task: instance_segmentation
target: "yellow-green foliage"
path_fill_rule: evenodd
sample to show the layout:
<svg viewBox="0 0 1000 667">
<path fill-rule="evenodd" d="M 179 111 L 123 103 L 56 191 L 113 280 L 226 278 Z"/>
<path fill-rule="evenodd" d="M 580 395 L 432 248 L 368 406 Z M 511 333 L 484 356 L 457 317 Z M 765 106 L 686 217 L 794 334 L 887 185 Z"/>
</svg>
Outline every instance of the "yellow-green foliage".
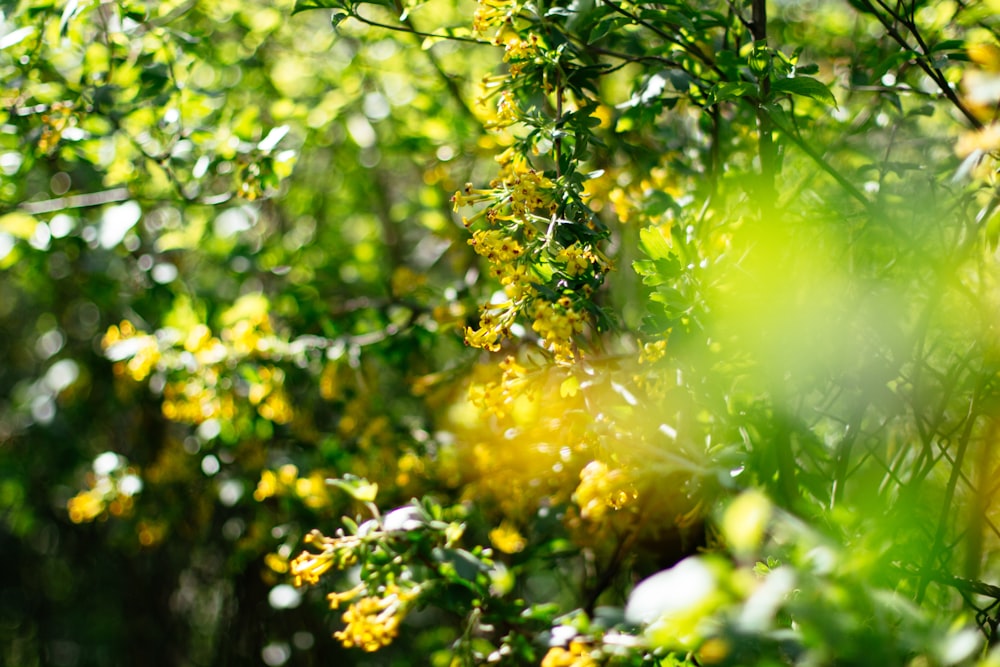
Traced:
<svg viewBox="0 0 1000 667">
<path fill-rule="evenodd" d="M 617 0 L 359 0 L 115 2 L 23 0 L 0 9 L 0 553 L 0 663 L 16 665 L 189 664 L 596 665 L 992 664 L 998 615 L 997 408 L 1000 52 L 997 2 L 629 2 Z"/>
</svg>

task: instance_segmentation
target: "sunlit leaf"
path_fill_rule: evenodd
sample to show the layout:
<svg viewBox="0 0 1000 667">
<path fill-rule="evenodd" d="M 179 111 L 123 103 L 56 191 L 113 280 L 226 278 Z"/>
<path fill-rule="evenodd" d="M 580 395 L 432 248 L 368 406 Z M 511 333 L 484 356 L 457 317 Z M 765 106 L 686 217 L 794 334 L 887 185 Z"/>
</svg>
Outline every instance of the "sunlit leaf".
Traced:
<svg viewBox="0 0 1000 667">
<path fill-rule="evenodd" d="M 339 0 L 295 0 L 294 6 L 291 14 L 294 15 L 304 11 L 318 9 L 335 9 L 344 7 L 344 3 Z"/>
<path fill-rule="evenodd" d="M 6 49 L 23 41 L 35 33 L 37 29 L 33 26 L 28 26 L 13 30 L 0 38 L 0 50 Z"/>
<path fill-rule="evenodd" d="M 789 78 L 780 78 L 772 81 L 772 91 L 776 93 L 785 93 L 807 97 L 830 104 L 836 105 L 836 99 L 827 86 L 818 80 L 808 76 L 796 76 Z"/>
</svg>

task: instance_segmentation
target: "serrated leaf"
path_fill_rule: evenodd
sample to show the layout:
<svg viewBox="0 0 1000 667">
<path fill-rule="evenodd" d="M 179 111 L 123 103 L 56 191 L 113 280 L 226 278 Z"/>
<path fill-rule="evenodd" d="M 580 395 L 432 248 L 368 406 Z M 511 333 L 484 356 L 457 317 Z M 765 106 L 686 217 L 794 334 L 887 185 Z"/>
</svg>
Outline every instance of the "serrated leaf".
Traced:
<svg viewBox="0 0 1000 667">
<path fill-rule="evenodd" d="M 647 276 L 654 275 L 656 271 L 655 261 L 651 260 L 637 260 L 632 263 L 633 270 L 640 276 Z"/>
<path fill-rule="evenodd" d="M 665 288 L 650 295 L 650 301 L 662 304 L 672 313 L 677 313 L 686 312 L 689 308 L 688 302 L 678 290 L 671 288 Z"/>
<path fill-rule="evenodd" d="M 654 260 L 670 258 L 673 255 L 672 250 L 666 239 L 662 230 L 657 227 L 648 227 L 640 229 L 640 246 L 647 256 Z"/>
<path fill-rule="evenodd" d="M 807 76 L 798 76 L 791 78 L 776 79 L 772 81 L 771 92 L 804 96 L 837 106 L 836 99 L 827 86 L 818 80 Z"/>
</svg>

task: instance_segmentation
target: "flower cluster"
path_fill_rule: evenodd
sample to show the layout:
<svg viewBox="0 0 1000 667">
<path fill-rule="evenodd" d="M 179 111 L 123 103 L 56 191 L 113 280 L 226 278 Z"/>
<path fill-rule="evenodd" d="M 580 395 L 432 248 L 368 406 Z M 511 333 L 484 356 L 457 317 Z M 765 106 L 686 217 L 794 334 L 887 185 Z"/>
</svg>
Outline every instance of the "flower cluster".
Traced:
<svg viewBox="0 0 1000 667">
<path fill-rule="evenodd" d="M 702 455 L 699 448 L 688 446 L 688 437 L 680 434 L 676 383 L 667 398 L 648 397 L 633 378 L 647 368 L 634 357 L 625 356 L 601 365 L 589 360 L 570 367 L 552 365 L 539 355 L 526 354 L 516 358 L 508 356 L 501 365 L 504 370 L 485 363 L 477 367 L 471 379 L 466 403 L 453 406 L 441 427 L 455 435 L 463 498 L 492 508 L 490 542 L 500 553 L 523 547 L 517 528 L 528 524 L 541 507 L 566 506 L 563 524 L 577 543 L 592 548 L 599 558 L 612 558 L 610 546 L 625 536 L 648 543 L 668 543 L 697 534 L 706 507 L 701 503 L 704 492 L 698 477 Z M 655 410 L 641 410 L 635 396 L 640 395 Z"/>
<path fill-rule="evenodd" d="M 364 500 L 377 516 L 357 526 L 350 522 L 350 534 L 341 527 L 332 538 L 314 530 L 303 541 L 316 549 L 304 551 L 290 562 L 288 569 L 295 586 L 314 585 L 332 569 L 341 570 L 355 566 L 361 580 L 348 589 L 331 592 L 327 596 L 331 610 L 347 605 L 341 617 L 345 627 L 333 635 L 347 648 L 357 647 L 370 653 L 388 645 L 398 636 L 400 624 L 413 603 L 440 577 L 459 577 L 448 554 L 456 552 L 455 545 L 464 532 L 464 524 L 431 519 L 431 515 L 422 508 L 414 505 L 399 507 L 380 517 L 372 504 L 375 488 L 365 480 L 353 477 L 334 481 L 336 485 L 347 491 L 358 500 Z M 438 568 L 424 572 L 426 579 L 419 581 L 407 567 L 415 549 L 425 556 L 431 552 L 438 561 Z M 435 514 L 442 517 L 443 511 L 439 507 Z"/>
<path fill-rule="evenodd" d="M 527 540 L 516 527 L 510 521 L 503 521 L 500 525 L 489 531 L 489 539 L 495 548 L 504 553 L 510 554 L 517 553 L 523 550 L 527 544 Z"/>
<path fill-rule="evenodd" d="M 163 400 L 161 406 L 161 412 L 167 419 L 178 423 L 199 424 L 211 419 L 232 419 L 237 413 L 235 399 L 230 393 L 217 391 L 218 383 L 218 373 L 208 370 L 200 377 L 192 377 L 167 383 L 163 390 Z"/>
<path fill-rule="evenodd" d="M 471 381 L 466 401 L 449 411 L 444 427 L 456 436 L 463 498 L 498 505 L 502 515 L 495 524 L 517 526 L 541 506 L 562 504 L 570 501 L 578 471 L 592 456 L 593 432 L 582 393 L 560 395 L 559 387 L 563 372 L 550 366 L 528 366 L 528 359 L 519 362 L 508 356 L 498 368 L 490 364 L 479 365 Z M 500 543 L 513 544 L 504 538 Z"/>
<path fill-rule="evenodd" d="M 39 152 L 45 154 L 49 153 L 55 149 L 66 130 L 76 124 L 77 118 L 70 103 L 66 102 L 54 102 L 46 113 L 40 115 L 43 125 L 38 146 Z"/>
<path fill-rule="evenodd" d="M 299 498 L 307 506 L 314 509 L 329 506 L 331 500 L 324 476 L 320 471 L 312 471 L 308 476 L 300 477 L 298 468 L 292 464 L 285 464 L 276 471 L 270 470 L 264 470 L 253 494 L 254 499 L 260 502 L 275 496 L 293 496 Z"/>
<path fill-rule="evenodd" d="M 112 452 L 105 452 L 94 459 L 91 472 L 87 476 L 87 488 L 68 500 L 67 507 L 70 520 L 76 523 L 85 523 L 94 521 L 107 513 L 113 516 L 124 516 L 131 512 L 134 502 L 134 497 L 142 490 L 143 482 L 136 468 L 129 465 L 125 458 Z"/>
<path fill-rule="evenodd" d="M 528 64 L 535 60 L 540 50 L 539 37 L 532 32 L 524 39 L 518 36 L 511 36 L 505 43 L 504 61 L 510 65 L 509 69 L 511 78 L 520 76 Z"/>
<path fill-rule="evenodd" d="M 574 499 L 580 510 L 581 515 L 584 519 L 601 520 L 609 509 L 618 510 L 636 499 L 638 495 L 627 473 L 620 469 L 611 470 L 605 463 L 595 460 L 586 465 L 580 473 L 580 482 L 574 494 Z"/>
<path fill-rule="evenodd" d="M 596 667 L 598 663 L 594 659 L 591 655 L 588 646 L 580 640 L 575 639 L 570 642 L 568 648 L 558 647 L 551 647 L 542 660 L 541 667 Z"/>
<path fill-rule="evenodd" d="M 314 545 L 321 550 L 317 553 L 310 551 L 303 551 L 289 563 L 289 571 L 292 576 L 295 586 L 299 586 L 316 584 L 324 574 L 332 568 L 343 569 L 357 563 L 357 557 L 355 550 L 362 542 L 361 537 L 340 535 L 332 538 L 325 536 L 317 530 L 313 530 L 304 537 L 303 542 L 308 545 Z"/>
<path fill-rule="evenodd" d="M 346 648 L 359 647 L 368 652 L 373 652 L 390 644 L 398 634 L 400 623 L 406 612 L 411 601 L 419 595 L 415 590 L 405 590 L 391 583 L 380 596 L 365 596 L 350 604 L 341 617 L 346 627 L 342 630 L 333 634 Z M 331 605 L 334 609 L 341 600 L 341 596 L 331 597 Z"/>
<path fill-rule="evenodd" d="M 472 404 L 492 414 L 498 418 L 503 418 L 518 397 L 528 395 L 531 390 L 531 384 L 526 379 L 527 370 L 519 364 L 513 356 L 507 356 L 499 366 L 501 373 L 499 380 L 488 380 L 470 383 L 468 396 Z"/>
<path fill-rule="evenodd" d="M 647 342 L 642 345 L 638 362 L 640 364 L 652 364 L 664 358 L 666 354 L 667 340 L 660 340 Z"/>
<path fill-rule="evenodd" d="M 516 1 L 506 0 L 480 0 L 473 16 L 473 28 L 475 33 L 484 34 L 492 29 L 496 30 L 495 40 L 499 40 L 501 34 L 505 27 L 512 25 L 515 17 L 521 8 Z"/>
<path fill-rule="evenodd" d="M 554 303 L 540 298 L 533 302 L 533 318 L 532 329 L 540 336 L 544 348 L 551 352 L 556 362 L 570 362 L 576 357 L 574 337 L 583 332 L 585 322 L 583 316 L 573 308 L 570 296 L 564 295 Z"/>
<path fill-rule="evenodd" d="M 467 227 L 485 221 L 487 227 L 474 229 L 469 244 L 488 262 L 490 275 L 498 280 L 508 300 L 490 302 L 482 307 L 478 328 L 467 327 L 465 339 L 469 345 L 491 351 L 500 351 L 502 340 L 510 336 L 512 326 L 522 314 L 530 318 L 533 329 L 542 340 L 542 347 L 551 352 L 556 362 L 565 363 L 577 358 L 574 339 L 584 332 L 586 319 L 574 304 L 574 300 L 589 298 L 593 291 L 591 284 L 599 280 L 609 265 L 591 245 L 578 241 L 562 247 L 549 236 L 558 205 L 553 196 L 554 184 L 550 179 L 529 167 L 523 156 L 508 152 L 503 156 L 501 173 L 488 190 L 474 189 L 470 184 L 452 198 L 456 208 L 487 202 L 488 206 L 471 218 L 462 218 Z M 540 296 L 544 282 L 565 290 L 565 294 L 553 302 Z M 546 281 L 541 277 L 546 273 L 544 266 L 553 267 L 552 278 Z"/>
<path fill-rule="evenodd" d="M 286 389 L 284 371 L 276 365 L 264 362 L 281 356 L 281 350 L 290 345 L 272 332 L 265 307 L 246 308 L 246 303 L 233 306 L 235 314 L 217 337 L 204 323 L 195 323 L 186 331 L 165 327 L 154 334 L 141 333 L 128 320 L 109 327 L 102 341 L 105 355 L 113 361 L 116 375 L 142 382 L 155 373 L 162 378 L 162 414 L 171 421 L 195 425 L 211 420 L 231 420 L 236 417 L 244 399 L 262 417 L 276 424 L 289 424 L 295 417 Z M 236 366 L 241 372 L 240 381 L 234 381 L 232 370 Z"/>
<path fill-rule="evenodd" d="M 601 265 L 602 261 L 592 249 L 584 247 L 581 243 L 577 242 L 567 247 L 560 248 L 555 255 L 555 260 L 567 275 L 574 278 L 582 275 L 592 270 L 597 265 Z"/>
<path fill-rule="evenodd" d="M 495 157 L 499 172 L 484 189 L 470 183 L 451 197 L 456 211 L 475 207 L 473 214 L 461 217 L 464 225 L 472 231 L 469 243 L 487 263 L 489 273 L 503 288 L 482 307 L 479 326 L 465 329 L 467 345 L 498 352 L 519 323 L 530 326 L 541 339 L 541 345 L 557 363 L 566 364 L 580 359 L 579 341 L 594 310 L 588 303 L 611 265 L 596 245 L 607 235 L 585 203 L 585 178 L 565 173 L 567 168 L 559 148 L 569 133 L 561 119 L 566 110 L 581 106 L 563 89 L 553 87 L 549 81 L 550 49 L 534 31 L 510 29 L 495 41 L 503 46 L 508 73 L 484 77 L 485 94 L 481 103 L 496 95 L 496 114 L 484 124 L 502 136 L 496 143 L 506 147 Z M 476 30 L 513 25 L 518 8 L 509 4 L 481 3 L 476 16 Z M 546 83 L 540 87 L 557 113 L 554 121 L 538 110 L 536 69 Z M 517 129 L 533 129 L 529 139 L 519 140 Z M 584 168 L 571 162 L 570 171 Z M 541 168 L 547 160 L 551 168 Z"/>
<path fill-rule="evenodd" d="M 668 223 L 674 214 L 671 209 L 651 217 L 647 212 L 650 201 L 667 195 L 674 198 L 682 198 L 683 192 L 678 186 L 677 177 L 667 168 L 661 166 L 652 168 L 643 178 L 630 182 L 624 173 L 618 177 L 624 183 L 613 187 L 606 193 L 607 200 L 612 206 L 618 220 L 622 223 L 628 223 L 636 220 L 642 223 L 662 223 L 665 216 Z"/>
<path fill-rule="evenodd" d="M 126 348 L 127 361 L 116 361 L 114 371 L 116 375 L 127 375 L 136 381 L 144 381 L 156 367 L 161 358 L 160 347 L 156 337 L 152 335 L 139 333 L 129 321 L 123 321 L 118 325 L 111 325 L 102 340 L 102 346 L 105 351 L 110 351 L 114 346 L 119 349 Z"/>
</svg>

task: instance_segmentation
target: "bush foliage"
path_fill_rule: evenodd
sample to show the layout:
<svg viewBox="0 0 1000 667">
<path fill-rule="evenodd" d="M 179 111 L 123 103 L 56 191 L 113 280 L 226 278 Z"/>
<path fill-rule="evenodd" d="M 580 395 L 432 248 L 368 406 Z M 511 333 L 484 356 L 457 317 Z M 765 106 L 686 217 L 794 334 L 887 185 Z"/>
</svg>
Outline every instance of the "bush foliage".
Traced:
<svg viewBox="0 0 1000 667">
<path fill-rule="evenodd" d="M 717 1 L 549 0 L 19 1 L 0 12 L 0 483 L 0 663 L 14 665 L 543 665 L 992 665 L 1000 613 L 998 475 L 1000 335 L 1000 190 L 1000 4 L 992 0 Z"/>
</svg>

